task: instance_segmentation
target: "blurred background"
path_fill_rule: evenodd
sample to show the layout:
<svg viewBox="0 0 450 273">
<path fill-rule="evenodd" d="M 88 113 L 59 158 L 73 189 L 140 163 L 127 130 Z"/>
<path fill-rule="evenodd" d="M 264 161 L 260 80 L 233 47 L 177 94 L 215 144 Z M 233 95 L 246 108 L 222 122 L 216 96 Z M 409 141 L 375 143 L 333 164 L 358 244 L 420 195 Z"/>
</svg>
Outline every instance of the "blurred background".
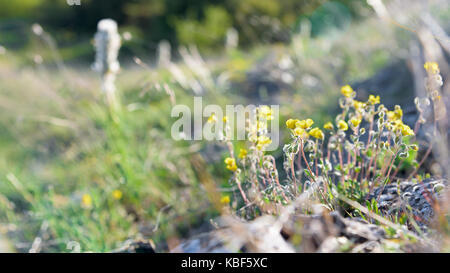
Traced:
<svg viewBox="0 0 450 273">
<path fill-rule="evenodd" d="M 324 32 L 326 28 L 333 27 L 337 28 L 344 27 L 353 19 L 358 19 L 369 11 L 365 1 L 346 0 L 336 1 L 293 1 L 288 0 L 277 2 L 266 0 L 233 1 L 206 0 L 186 1 L 178 0 L 124 1 L 118 0 L 80 1 L 80 5 L 68 5 L 72 1 L 54 0 L 27 0 L 25 1 L 4 1 L 0 7 L 0 15 L 2 19 L 2 44 L 15 49 L 26 49 L 31 43 L 29 36 L 25 35 L 29 30 L 29 25 L 38 21 L 58 42 L 59 49 L 69 53 L 63 57 L 75 61 L 90 60 L 92 49 L 88 44 L 99 20 L 105 18 L 111 18 L 117 21 L 123 31 L 127 31 L 134 36 L 133 42 L 124 47 L 122 54 L 135 54 L 156 55 L 158 41 L 166 40 L 175 47 L 182 44 L 195 44 L 203 51 L 213 52 L 223 47 L 227 31 L 233 27 L 239 34 L 239 45 L 246 48 L 262 43 L 286 42 L 290 40 L 291 32 L 298 28 L 302 19 L 308 18 L 314 21 L 312 35 L 317 36 Z"/>
<path fill-rule="evenodd" d="M 80 0 L 80 5 L 71 5 L 65 0 L 0 1 L 0 251 L 34 252 L 111 251 L 120 247 L 126 240 L 151 239 L 159 251 L 171 250 L 181 239 L 211 228 L 208 220 L 220 214 L 206 195 L 208 185 L 213 185 L 221 195 L 234 196 L 236 188 L 228 182 L 229 174 L 222 164 L 227 150 L 216 143 L 201 141 L 174 141 L 169 133 L 174 119 L 169 116 L 174 104 L 193 105 L 193 96 L 203 96 L 204 102 L 218 104 L 280 104 L 280 125 L 289 117 L 312 117 L 320 126 L 337 112 L 340 86 L 350 83 L 358 93 L 358 99 L 366 100 L 369 94 L 377 94 L 388 108 L 400 104 L 405 111 L 405 122 L 412 126 L 417 118 L 413 98 L 424 94 L 425 61 L 438 61 L 444 81 L 443 93 L 449 95 L 450 86 L 445 80 L 450 75 L 450 10 L 448 1 L 312 0 L 129 0 Z M 119 57 L 121 67 L 116 83 L 121 109 L 113 113 L 104 102 L 99 75 L 90 68 L 95 58 L 93 40 L 98 21 L 105 18 L 114 19 L 118 24 L 122 42 Z M 424 167 L 437 174 L 445 174 L 447 166 L 431 160 Z M 282 166 L 282 148 L 273 153 Z M 282 143 L 289 133 L 282 132 Z"/>
</svg>

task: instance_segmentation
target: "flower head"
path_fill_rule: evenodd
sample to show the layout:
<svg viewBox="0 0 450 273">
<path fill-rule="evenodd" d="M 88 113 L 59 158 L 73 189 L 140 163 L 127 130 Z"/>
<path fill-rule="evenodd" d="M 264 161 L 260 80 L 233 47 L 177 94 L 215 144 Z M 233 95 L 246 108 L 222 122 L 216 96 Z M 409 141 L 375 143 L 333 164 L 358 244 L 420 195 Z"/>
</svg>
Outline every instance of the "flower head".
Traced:
<svg viewBox="0 0 450 273">
<path fill-rule="evenodd" d="M 400 106 L 399 105 L 395 105 L 395 109 L 394 112 L 395 116 L 397 119 L 401 119 L 403 115 L 403 112 Z"/>
<path fill-rule="evenodd" d="M 306 130 L 302 128 L 298 127 L 293 130 L 295 136 L 298 136 L 302 138 L 303 139 L 307 139 L 309 136 Z"/>
<path fill-rule="evenodd" d="M 299 128 L 305 129 L 310 128 L 314 123 L 315 122 L 311 119 L 307 119 L 305 120 L 297 121 L 295 125 L 297 127 L 301 127 Z"/>
<path fill-rule="evenodd" d="M 269 137 L 262 135 L 264 136 L 259 136 L 257 139 L 258 144 L 264 145 L 271 144 L 272 142 L 272 141 Z"/>
<path fill-rule="evenodd" d="M 83 206 L 86 207 L 91 207 L 92 205 L 92 199 L 91 195 L 87 194 L 83 194 L 81 201 Z"/>
<path fill-rule="evenodd" d="M 120 200 L 122 198 L 123 194 L 120 190 L 117 189 L 113 191 L 112 194 L 113 198 L 117 200 Z"/>
<path fill-rule="evenodd" d="M 220 203 L 224 205 L 230 203 L 230 197 L 227 195 L 226 195 L 222 197 L 221 196 Z"/>
<path fill-rule="evenodd" d="M 354 92 L 354 91 L 350 85 L 346 85 L 342 87 L 341 86 L 341 91 L 342 95 L 343 95 L 348 98 L 350 98 Z"/>
<path fill-rule="evenodd" d="M 217 118 L 214 113 L 212 114 L 211 115 L 208 119 L 207 122 L 209 123 L 213 123 L 217 122 Z"/>
<path fill-rule="evenodd" d="M 261 120 L 257 120 L 256 123 L 256 130 L 259 131 L 262 129 L 267 129 L 268 124 L 266 123 L 268 122 L 264 122 Z"/>
<path fill-rule="evenodd" d="M 387 111 L 386 114 L 389 121 L 392 121 L 396 119 L 394 111 Z"/>
<path fill-rule="evenodd" d="M 274 116 L 273 115 L 273 109 L 269 108 L 271 107 L 264 105 L 259 107 L 259 113 L 260 117 L 265 118 L 267 120 L 273 120 Z"/>
<path fill-rule="evenodd" d="M 366 104 L 363 102 L 355 100 L 353 100 L 353 107 L 357 110 L 359 110 L 365 107 Z"/>
<path fill-rule="evenodd" d="M 246 157 L 248 152 L 246 149 L 241 148 L 239 153 L 238 157 L 242 159 Z"/>
<path fill-rule="evenodd" d="M 324 129 L 329 130 L 333 130 L 334 127 L 332 123 L 331 122 L 327 122 L 326 124 L 325 122 Z"/>
<path fill-rule="evenodd" d="M 348 126 L 346 122 L 344 120 L 340 120 L 338 123 L 338 128 L 343 131 L 344 131 L 348 130 Z"/>
<path fill-rule="evenodd" d="M 295 119 L 288 119 L 286 122 L 286 127 L 290 129 L 294 129 L 296 126 L 296 122 L 299 120 Z"/>
<path fill-rule="evenodd" d="M 352 118 L 350 121 L 354 128 L 355 126 L 355 128 L 358 127 L 361 122 L 361 119 L 356 118 Z"/>
<path fill-rule="evenodd" d="M 226 165 L 226 168 L 231 171 L 233 171 L 233 172 L 237 170 L 237 167 L 235 159 L 230 157 L 227 157 L 224 161 Z"/>
<path fill-rule="evenodd" d="M 387 117 L 389 121 L 401 120 L 402 116 L 403 116 L 403 112 L 400 106 L 396 105 L 396 107 L 394 111 L 387 111 Z"/>
<path fill-rule="evenodd" d="M 424 67 L 428 73 L 433 74 L 438 74 L 440 72 L 439 67 L 439 65 L 435 62 L 426 62 L 424 65 Z"/>
<path fill-rule="evenodd" d="M 414 135 L 414 131 L 407 125 L 406 124 L 402 124 L 402 125 L 400 129 L 401 129 L 402 136 L 410 136 Z"/>
<path fill-rule="evenodd" d="M 316 127 L 312 129 L 311 129 L 309 133 L 309 135 L 310 135 L 315 138 L 318 139 L 324 139 L 324 134 L 322 130 L 317 127 Z"/>
<path fill-rule="evenodd" d="M 380 102 L 380 96 L 369 95 L 368 102 L 369 103 L 372 105 L 379 104 Z"/>
<path fill-rule="evenodd" d="M 228 117 L 226 116 L 224 116 L 222 120 L 223 120 L 224 123 L 227 123 L 228 121 Z"/>
</svg>

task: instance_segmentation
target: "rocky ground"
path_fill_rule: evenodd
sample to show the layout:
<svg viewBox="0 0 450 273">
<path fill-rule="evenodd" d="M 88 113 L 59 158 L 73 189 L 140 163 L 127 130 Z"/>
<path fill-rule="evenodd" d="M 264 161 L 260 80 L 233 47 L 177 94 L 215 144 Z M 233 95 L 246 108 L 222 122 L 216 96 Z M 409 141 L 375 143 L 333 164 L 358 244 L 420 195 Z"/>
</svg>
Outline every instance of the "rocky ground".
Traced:
<svg viewBox="0 0 450 273">
<path fill-rule="evenodd" d="M 216 228 L 209 232 L 204 232 L 186 240 L 170 252 L 201 253 L 246 252 L 350 252 L 433 252 L 438 250 L 431 224 L 435 214 L 435 208 L 442 203 L 443 193 L 448 181 L 433 179 L 427 179 L 418 183 L 407 181 L 392 184 L 375 189 L 369 198 L 378 199 L 378 205 L 379 213 L 386 219 L 394 215 L 399 215 L 403 212 L 411 212 L 413 219 L 408 220 L 403 226 L 397 226 L 397 230 L 392 234 L 386 225 L 375 224 L 375 220 L 365 220 L 360 217 L 345 217 L 337 211 L 330 212 L 326 210 L 315 209 L 316 213 L 312 215 L 301 214 L 296 207 L 299 203 L 289 206 L 277 217 L 266 215 L 257 218 L 250 223 L 231 216 L 223 216 L 215 220 Z M 128 241 L 116 252 L 155 252 L 153 244 L 149 241 Z M 403 240 L 406 238 L 415 238 L 412 240 Z"/>
</svg>

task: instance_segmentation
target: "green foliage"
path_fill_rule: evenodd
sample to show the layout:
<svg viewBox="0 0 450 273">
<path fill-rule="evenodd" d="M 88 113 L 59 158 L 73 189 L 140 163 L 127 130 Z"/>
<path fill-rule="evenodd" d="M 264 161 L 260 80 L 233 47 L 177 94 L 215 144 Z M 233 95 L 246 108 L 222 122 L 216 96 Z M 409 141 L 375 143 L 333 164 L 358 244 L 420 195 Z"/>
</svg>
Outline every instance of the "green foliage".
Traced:
<svg viewBox="0 0 450 273">
<path fill-rule="evenodd" d="M 202 49 L 215 48 L 223 44 L 227 30 L 232 24 L 230 16 L 225 9 L 215 6 L 208 6 L 205 10 L 205 18 L 199 21 L 189 16 L 188 19 L 181 20 L 179 19 L 175 20 L 175 27 L 178 39 L 183 44 L 193 44 L 197 45 Z"/>
<path fill-rule="evenodd" d="M 282 1 L 262 0 L 251 0 L 247 1 L 233 0 L 216 0 L 212 1 L 202 0 L 191 1 L 179 0 L 135 0 L 131 1 L 119 0 L 82 0 L 80 6 L 69 6 L 66 1 L 52 0 L 25 0 L 21 1 L 1 1 L 0 6 L 0 25 L 3 19 L 23 19 L 31 23 L 38 22 L 66 43 L 75 42 L 69 37 L 78 36 L 84 37 L 92 35 L 99 20 L 105 18 L 111 18 L 117 21 L 122 28 L 135 27 L 140 35 L 139 39 L 155 43 L 161 40 L 167 40 L 174 44 L 186 44 L 195 43 L 202 49 L 221 49 L 227 28 L 232 26 L 240 32 L 240 44 L 246 46 L 260 42 L 285 41 L 289 40 L 289 33 L 294 27 L 300 18 L 308 18 L 314 22 L 314 34 L 316 28 L 324 29 L 324 19 L 332 17 L 336 19 L 331 24 L 343 22 L 338 18 L 349 18 L 349 13 L 356 14 L 361 10 L 362 4 L 356 0 L 323 1 L 319 0 L 286 0 Z M 326 8 L 331 7 L 342 7 L 338 9 Z"/>
<path fill-rule="evenodd" d="M 42 4 L 45 0 L 23 0 L 19 1 L 1 1 L 0 4 L 0 18 L 16 19 L 20 17 L 25 17 L 30 16 L 29 12 L 37 7 Z"/>
<path fill-rule="evenodd" d="M 49 82 L 44 83 L 33 73 L 25 75 L 21 84 L 14 94 L 8 94 L 15 82 L 2 81 L 0 97 L 8 95 L 9 106 L 19 111 L 0 116 L 0 223 L 9 223 L 20 228 L 12 239 L 31 243 L 39 233 L 49 242 L 43 245 L 42 251 L 68 251 L 67 244 L 73 240 L 80 245 L 82 251 L 104 252 L 114 249 L 127 239 L 138 237 L 145 225 L 144 236 L 151 237 L 159 247 L 164 247 L 163 242 L 170 236 L 182 237 L 186 231 L 202 223 L 203 219 L 195 216 L 213 217 L 217 212 L 211 207 L 200 186 L 196 174 L 190 163 L 189 143 L 175 142 L 170 136 L 171 123 L 170 114 L 172 106 L 166 94 L 153 88 L 144 94 L 136 82 L 150 80 L 146 74 L 125 73 L 118 83 L 121 94 L 122 107 L 112 112 L 97 96 L 101 94 L 97 88 L 97 78 L 70 71 L 70 83 L 82 79 L 88 82 L 88 89 L 71 85 L 73 92 L 66 92 L 67 80 L 64 76 L 51 77 Z M 180 103 L 191 101 L 191 96 L 175 88 L 177 99 Z M 38 92 L 44 92 L 47 96 L 38 96 L 33 84 L 46 86 Z M 32 247 L 30 243 L 16 250 L 27 251 Z M 123 195 L 117 199 L 113 193 L 118 190 Z M 85 196 L 92 200 L 90 205 L 83 201 Z M 28 99 L 18 99 L 27 91 Z M 65 122 L 67 126 L 52 122 L 56 120 Z M 59 101 L 61 108 L 53 104 L 54 100 Z M 44 70 L 46 79 L 50 73 Z"/>
</svg>

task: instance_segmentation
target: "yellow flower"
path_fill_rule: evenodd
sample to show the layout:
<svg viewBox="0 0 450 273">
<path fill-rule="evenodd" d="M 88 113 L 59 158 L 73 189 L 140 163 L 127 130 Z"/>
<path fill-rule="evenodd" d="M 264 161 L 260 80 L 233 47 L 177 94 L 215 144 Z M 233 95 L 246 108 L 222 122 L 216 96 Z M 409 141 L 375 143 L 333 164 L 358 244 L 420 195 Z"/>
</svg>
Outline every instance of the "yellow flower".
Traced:
<svg viewBox="0 0 450 273">
<path fill-rule="evenodd" d="M 418 151 L 419 149 L 418 145 L 414 144 L 410 146 L 413 151 Z"/>
<path fill-rule="evenodd" d="M 214 113 L 212 114 L 211 115 L 208 119 L 207 122 L 210 123 L 214 123 L 218 120 L 217 119 Z"/>
<path fill-rule="evenodd" d="M 361 119 L 355 118 L 353 118 L 349 121 L 352 123 L 353 127 L 358 127 L 361 122 Z"/>
<path fill-rule="evenodd" d="M 235 171 L 237 170 L 237 167 L 235 159 L 230 157 L 227 157 L 224 161 L 226 165 L 226 167 L 228 170 Z"/>
<path fill-rule="evenodd" d="M 260 117 L 265 118 L 267 120 L 273 120 L 273 109 L 272 109 L 268 106 L 264 105 L 260 107 L 259 106 L 259 111 Z"/>
<path fill-rule="evenodd" d="M 395 114 L 395 118 L 397 119 L 401 119 L 403 115 L 403 112 L 400 106 L 398 105 L 396 105 L 395 108 L 394 112 Z"/>
<path fill-rule="evenodd" d="M 301 121 L 297 121 L 295 124 L 295 127 L 298 128 L 304 129 L 308 128 L 306 126 L 306 121 L 304 120 L 299 120 Z"/>
<path fill-rule="evenodd" d="M 353 107 L 357 110 L 359 110 L 365 107 L 365 103 L 360 101 L 354 100 L 353 101 Z"/>
<path fill-rule="evenodd" d="M 310 128 L 314 123 L 315 122 L 311 119 L 305 119 L 307 120 L 303 120 L 296 122 L 295 126 L 304 129 Z"/>
<path fill-rule="evenodd" d="M 294 119 L 288 119 L 286 122 L 286 124 L 287 128 L 292 129 L 294 129 L 296 125 L 296 122 L 300 120 Z"/>
<path fill-rule="evenodd" d="M 230 157 L 227 157 L 224 161 L 226 165 L 230 165 L 235 163 L 235 159 Z"/>
<path fill-rule="evenodd" d="M 338 123 L 338 128 L 343 131 L 344 131 L 348 130 L 348 126 L 346 122 L 344 120 L 340 120 Z"/>
<path fill-rule="evenodd" d="M 225 205 L 226 204 L 230 203 L 230 197 L 227 195 L 223 196 L 220 200 L 220 203 Z"/>
<path fill-rule="evenodd" d="M 414 132 L 408 125 L 402 124 L 401 129 L 402 136 L 410 136 L 414 135 Z"/>
<path fill-rule="evenodd" d="M 259 120 L 256 123 L 256 130 L 258 131 L 262 129 L 267 129 L 267 124 L 268 126 L 267 122 L 263 122 Z"/>
<path fill-rule="evenodd" d="M 395 116 L 395 115 L 394 111 L 387 111 L 386 114 L 389 121 L 392 121 L 396 119 Z"/>
<path fill-rule="evenodd" d="M 112 194 L 113 198 L 117 200 L 120 200 L 122 198 L 123 194 L 120 190 L 117 189 L 113 191 Z"/>
<path fill-rule="evenodd" d="M 424 65 L 424 67 L 427 71 L 428 72 L 432 74 L 436 74 L 440 72 L 439 67 L 439 65 L 435 62 L 426 62 Z"/>
<path fill-rule="evenodd" d="M 224 115 L 223 120 L 224 123 L 228 122 L 228 120 L 227 116 L 225 116 Z"/>
<path fill-rule="evenodd" d="M 353 90 L 351 86 L 350 85 L 346 85 L 342 87 L 341 88 L 341 93 L 346 97 L 350 98 L 352 95 L 354 91 Z"/>
<path fill-rule="evenodd" d="M 404 136 L 409 136 L 414 135 L 414 132 L 409 126 L 404 124 L 400 119 L 397 119 L 388 124 L 387 129 L 392 131 L 401 133 L 403 137 Z"/>
<path fill-rule="evenodd" d="M 324 129 L 331 130 L 334 128 L 333 124 L 331 122 L 327 122 L 324 126 Z"/>
<path fill-rule="evenodd" d="M 395 110 L 393 111 L 387 111 L 387 114 L 386 112 L 389 121 L 390 121 L 400 120 L 402 118 L 403 114 L 403 112 L 401 108 L 397 105 Z"/>
<path fill-rule="evenodd" d="M 311 129 L 309 133 L 309 135 L 313 136 L 315 138 L 320 139 L 324 139 L 324 134 L 322 130 L 321 131 L 318 127 L 314 127 L 316 128 Z"/>
<path fill-rule="evenodd" d="M 380 102 L 380 96 L 369 95 L 369 97 L 368 102 L 373 105 L 381 103 Z"/>
<path fill-rule="evenodd" d="M 272 143 L 272 141 L 269 137 L 265 136 L 260 136 L 257 138 L 258 144 L 259 144 L 263 145 Z"/>
<path fill-rule="evenodd" d="M 238 157 L 242 159 L 246 157 L 248 152 L 247 151 L 246 149 L 242 149 L 241 147 Z"/>
<path fill-rule="evenodd" d="M 302 139 L 306 139 L 308 138 L 308 134 L 305 129 L 298 127 L 294 129 L 294 135 L 297 136 L 301 137 Z"/>
<path fill-rule="evenodd" d="M 82 197 L 82 205 L 86 207 L 91 207 L 92 205 L 92 197 L 88 194 L 84 194 Z"/>
</svg>

